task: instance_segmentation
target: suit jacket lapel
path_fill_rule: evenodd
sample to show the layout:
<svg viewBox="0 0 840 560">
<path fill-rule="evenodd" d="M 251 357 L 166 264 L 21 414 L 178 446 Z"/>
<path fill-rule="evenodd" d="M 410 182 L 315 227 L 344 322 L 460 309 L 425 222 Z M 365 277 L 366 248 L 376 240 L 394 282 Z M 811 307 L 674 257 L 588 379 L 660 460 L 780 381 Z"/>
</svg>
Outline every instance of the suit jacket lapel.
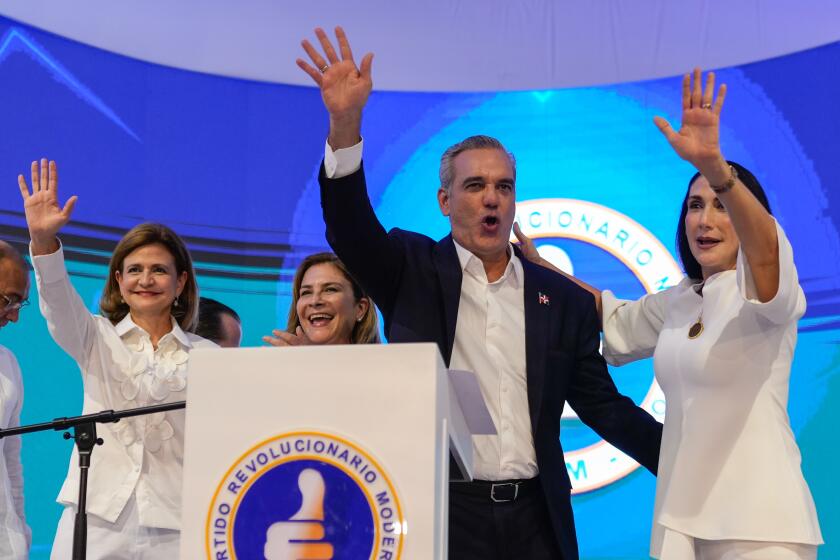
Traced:
<svg viewBox="0 0 840 560">
<path fill-rule="evenodd" d="M 444 345 L 444 361 L 448 368 L 451 359 L 456 328 L 462 281 L 462 272 L 451 234 L 438 242 L 433 249 L 433 261 L 436 268 L 441 291 L 443 298 L 444 318 L 446 327 Z"/>
<path fill-rule="evenodd" d="M 524 308 L 526 351 L 526 374 L 529 408 L 533 431 L 535 434 L 543 398 L 543 388 L 546 372 L 546 360 L 548 348 L 548 338 L 550 314 L 550 299 L 541 300 L 542 295 L 548 296 L 540 281 L 543 275 L 543 270 L 523 257 L 517 247 L 515 250 L 522 263 L 524 274 Z"/>
</svg>

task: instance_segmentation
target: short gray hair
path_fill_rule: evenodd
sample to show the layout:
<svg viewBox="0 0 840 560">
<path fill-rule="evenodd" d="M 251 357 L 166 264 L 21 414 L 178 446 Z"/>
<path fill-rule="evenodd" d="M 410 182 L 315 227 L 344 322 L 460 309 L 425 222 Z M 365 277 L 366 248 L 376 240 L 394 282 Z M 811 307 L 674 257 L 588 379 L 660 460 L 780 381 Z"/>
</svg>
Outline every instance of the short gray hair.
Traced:
<svg viewBox="0 0 840 560">
<path fill-rule="evenodd" d="M 497 149 L 506 153 L 510 160 L 514 175 L 514 180 L 516 175 L 516 160 L 514 155 L 506 149 L 502 143 L 497 139 L 493 137 L 484 135 L 475 135 L 467 138 L 451 146 L 445 150 L 441 157 L 439 172 L 440 188 L 448 192 L 454 180 L 454 159 L 460 154 L 468 150 L 483 149 Z"/>
</svg>

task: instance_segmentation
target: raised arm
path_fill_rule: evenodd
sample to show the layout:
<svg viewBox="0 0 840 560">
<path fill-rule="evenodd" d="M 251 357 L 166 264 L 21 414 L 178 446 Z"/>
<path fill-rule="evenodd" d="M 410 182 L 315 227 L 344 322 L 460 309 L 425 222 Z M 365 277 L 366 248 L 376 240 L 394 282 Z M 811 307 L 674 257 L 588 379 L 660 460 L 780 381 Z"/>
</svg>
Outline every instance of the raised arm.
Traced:
<svg viewBox="0 0 840 560">
<path fill-rule="evenodd" d="M 41 159 L 40 163 L 34 160 L 31 164 L 31 172 L 32 190 L 31 195 L 25 179 L 22 174 L 18 176 L 18 183 L 24 203 L 24 209 L 31 240 L 31 250 L 34 256 L 50 254 L 56 252 L 59 248 L 59 243 L 56 236 L 58 232 L 69 220 L 77 200 L 77 196 L 70 197 L 62 208 L 58 202 L 58 178 L 56 162 L 52 161 L 48 163 L 46 159 Z"/>
<path fill-rule="evenodd" d="M 339 48 L 340 58 L 323 29 L 318 28 L 314 30 L 325 55 L 320 54 L 309 41 L 304 39 L 301 43 L 312 64 L 308 63 L 302 59 L 297 59 L 296 64 L 312 78 L 321 90 L 322 98 L 330 119 L 329 145 L 334 150 L 351 147 L 361 141 L 361 126 L 362 112 L 372 88 L 372 80 L 371 75 L 373 54 L 369 53 L 364 56 L 359 67 L 355 63 L 349 42 L 342 28 L 336 27 L 335 32 Z"/>
<path fill-rule="evenodd" d="M 23 175 L 19 175 L 18 180 L 31 240 L 30 247 L 39 295 L 40 308 L 46 320 L 51 334 L 58 344 L 80 364 L 84 365 L 95 332 L 94 319 L 71 283 L 65 267 L 63 255 L 56 233 L 69 221 L 77 196 L 70 197 L 62 208 L 58 201 L 58 174 L 55 162 L 43 159 L 39 162 L 32 162 L 31 169 L 32 189 L 31 193 Z"/>
<path fill-rule="evenodd" d="M 667 121 L 660 117 L 654 117 L 654 122 L 680 157 L 690 163 L 706 178 L 729 215 L 754 279 L 758 299 L 763 303 L 773 299 L 779 288 L 779 247 L 775 223 L 772 217 L 742 182 L 735 175 L 721 152 L 719 133 L 720 116 L 726 94 L 726 85 L 721 85 L 715 96 L 715 73 L 707 73 L 705 88 L 702 87 L 701 69 L 695 69 L 693 75 L 687 74 L 683 77 L 682 90 L 682 121 L 679 131 L 675 131 Z"/>
<path fill-rule="evenodd" d="M 307 40 L 301 42 L 312 64 L 298 58 L 297 63 L 319 87 L 330 121 L 327 156 L 319 178 L 321 189 L 321 201 L 328 243 L 353 275 L 374 299 L 388 322 L 389 311 L 394 300 L 403 264 L 404 248 L 395 236 L 387 233 L 377 218 L 368 197 L 363 169 L 361 165 L 360 132 L 362 112 L 372 88 L 371 70 L 373 54 L 364 55 L 359 68 L 355 64 L 350 44 L 343 30 L 338 26 L 335 31 L 339 47 L 337 52 L 322 29 L 315 30 L 323 55 Z"/>
</svg>

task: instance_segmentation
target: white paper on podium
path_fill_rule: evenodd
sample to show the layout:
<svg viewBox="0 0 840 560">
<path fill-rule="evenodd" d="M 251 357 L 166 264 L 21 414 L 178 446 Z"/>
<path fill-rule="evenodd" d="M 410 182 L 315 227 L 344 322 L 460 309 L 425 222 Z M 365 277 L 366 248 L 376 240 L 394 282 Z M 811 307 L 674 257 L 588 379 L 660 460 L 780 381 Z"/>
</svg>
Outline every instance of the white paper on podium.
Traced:
<svg viewBox="0 0 840 560">
<path fill-rule="evenodd" d="M 450 369 L 448 375 L 468 428 L 472 435 L 496 435 L 497 431 L 494 423 L 483 397 L 476 375 L 472 371 Z"/>
</svg>

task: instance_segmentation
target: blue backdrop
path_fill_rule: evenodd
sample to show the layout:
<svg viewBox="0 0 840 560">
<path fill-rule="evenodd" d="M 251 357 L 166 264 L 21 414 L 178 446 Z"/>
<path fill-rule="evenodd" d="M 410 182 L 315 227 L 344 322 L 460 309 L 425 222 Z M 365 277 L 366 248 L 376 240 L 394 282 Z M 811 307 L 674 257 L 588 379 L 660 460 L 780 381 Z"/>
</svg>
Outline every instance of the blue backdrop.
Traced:
<svg viewBox="0 0 840 560">
<path fill-rule="evenodd" d="M 43 155 L 60 163 L 62 197 L 80 195 L 73 222 L 62 235 L 74 284 L 95 310 L 112 247 L 124 231 L 142 220 L 164 221 L 187 238 L 196 262 L 202 293 L 235 307 L 243 319 L 245 345 L 259 345 L 260 336 L 285 323 L 292 272 L 301 255 L 325 248 L 316 181 L 328 121 L 317 90 L 208 76 L 140 62 L 76 43 L 0 18 L 0 176 L 5 194 L 0 197 L 0 236 L 23 246 L 28 239 L 14 177 Z M 467 94 L 373 93 L 364 119 L 365 163 L 374 207 L 384 223 L 443 237 L 449 226 L 436 209 L 437 163 L 443 148 L 468 135 L 482 133 L 498 137 L 518 156 L 518 199 L 570 198 L 604 205 L 635 220 L 674 253 L 674 236 L 680 203 L 692 169 L 673 154 L 650 120 L 658 113 L 679 124 L 679 78 L 572 90 Z M 730 88 L 723 114 L 723 153 L 753 170 L 768 191 L 773 211 L 793 242 L 800 278 L 808 300 L 792 375 L 789 412 L 802 451 L 804 472 L 814 494 L 827 544 L 820 558 L 840 558 L 840 505 L 835 482 L 840 402 L 840 355 L 836 342 L 840 328 L 840 173 L 837 125 L 840 121 L 840 77 L 831 71 L 840 56 L 840 43 L 788 56 L 718 71 Z M 613 483 L 574 497 L 582 556 L 591 559 L 647 558 L 654 478 L 639 470 Z M 24 312 L 19 323 L 0 330 L 0 342 L 15 352 L 24 371 L 26 398 L 22 423 L 79 413 L 83 394 L 76 366 L 51 340 L 35 304 Z M 23 449 L 28 519 L 34 534 L 33 558 L 46 558 L 61 508 L 53 502 L 66 472 L 71 445 L 52 432 L 26 436 Z M 567 253 L 581 278 L 627 298 L 643 294 L 642 284 L 612 255 L 585 242 L 559 238 L 550 241 Z M 650 363 L 612 370 L 621 388 L 640 402 L 653 379 Z M 576 449 L 598 439 L 571 418 L 564 422 L 564 445 Z M 577 468 L 572 477 L 588 476 Z"/>
</svg>

